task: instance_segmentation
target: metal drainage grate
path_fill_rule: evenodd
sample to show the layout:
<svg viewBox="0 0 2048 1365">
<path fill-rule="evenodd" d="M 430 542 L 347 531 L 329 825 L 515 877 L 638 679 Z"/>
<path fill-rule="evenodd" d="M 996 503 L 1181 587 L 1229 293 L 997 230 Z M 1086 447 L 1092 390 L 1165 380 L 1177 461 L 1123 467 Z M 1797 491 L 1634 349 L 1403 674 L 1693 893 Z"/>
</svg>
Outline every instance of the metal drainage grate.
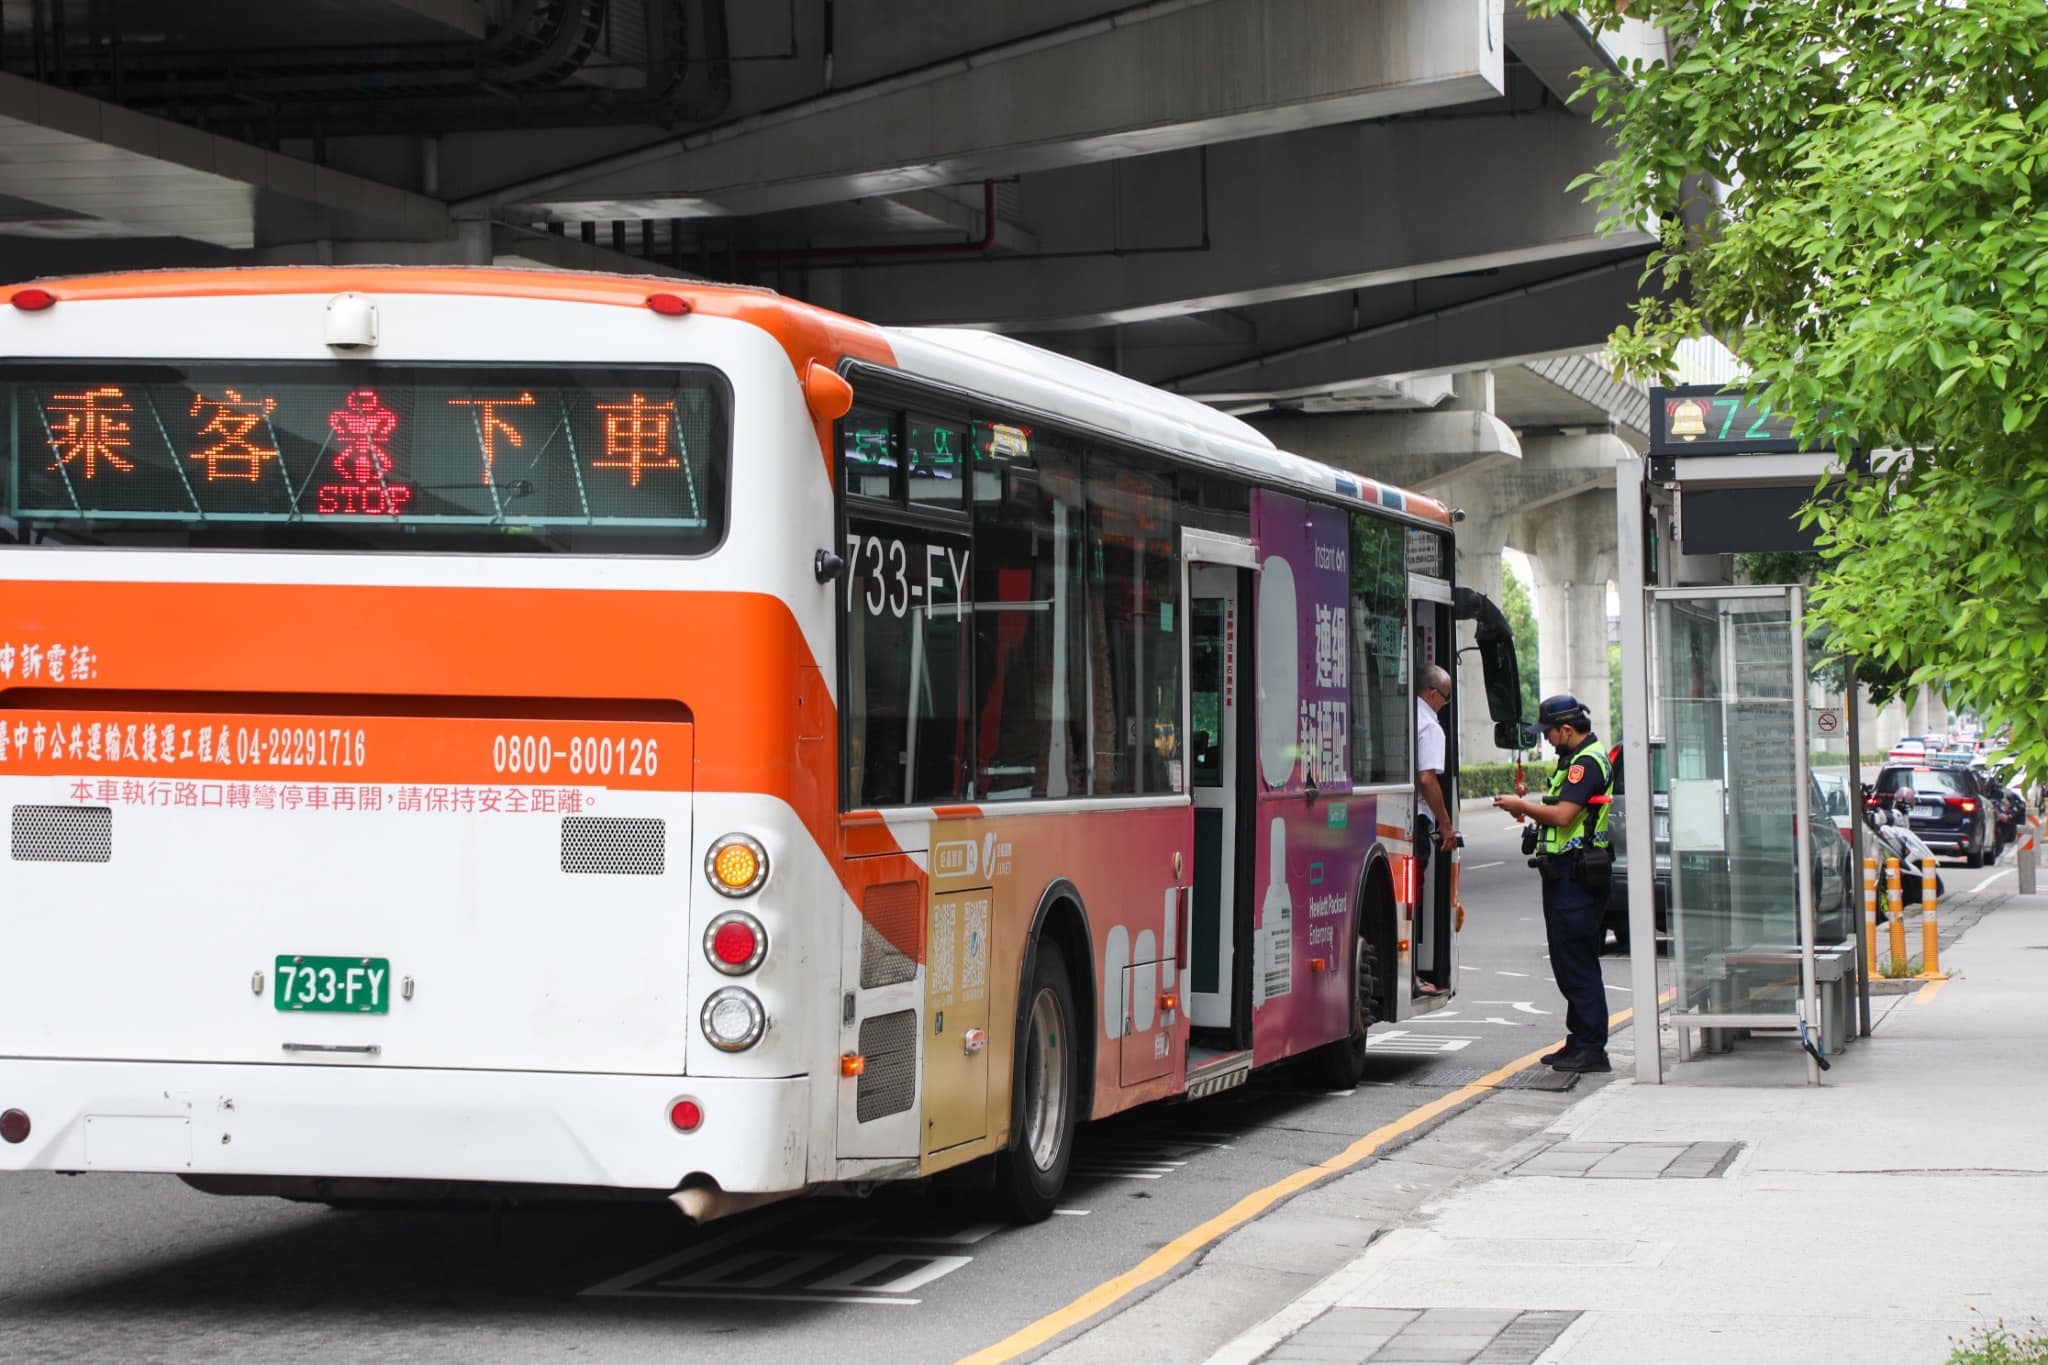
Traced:
<svg viewBox="0 0 2048 1365">
<path fill-rule="evenodd" d="M 1560 1092 L 1570 1090 L 1580 1079 L 1582 1073 L 1557 1071 L 1547 1067 L 1534 1067 L 1515 1073 L 1495 1083 L 1495 1089 L 1515 1089 Z M 1489 1073 L 1491 1068 L 1433 1066 L 1418 1072 L 1407 1080 L 1408 1085 L 1444 1088 L 1458 1088 L 1476 1082 Z"/>
<path fill-rule="evenodd" d="M 12 810 L 11 851 L 13 860 L 88 863 L 108 863 L 111 858 L 111 807 L 89 806 L 16 805 Z"/>
<path fill-rule="evenodd" d="M 1458 1362 L 1462 1365 L 1533 1365 L 1580 1316 L 1578 1311 L 1332 1307 L 1321 1314 L 1261 1359 L 1278 1363 L 1342 1360 L 1365 1362 Z"/>
<path fill-rule="evenodd" d="M 1745 1144 L 1737 1141 L 1687 1142 L 1560 1142 L 1524 1160 L 1510 1171 L 1511 1175 L 1601 1179 L 1703 1179 L 1724 1177 Z"/>
<path fill-rule="evenodd" d="M 864 1122 L 909 1110 L 915 1098 L 918 1030 L 915 1010 L 905 1010 L 866 1018 L 861 1025 L 859 1047 L 866 1064 L 857 1084 L 857 1121 Z"/>
<path fill-rule="evenodd" d="M 665 872 L 665 821 L 658 818 L 564 817 L 561 822 L 560 866 L 563 873 L 588 874 L 661 875 Z"/>
</svg>

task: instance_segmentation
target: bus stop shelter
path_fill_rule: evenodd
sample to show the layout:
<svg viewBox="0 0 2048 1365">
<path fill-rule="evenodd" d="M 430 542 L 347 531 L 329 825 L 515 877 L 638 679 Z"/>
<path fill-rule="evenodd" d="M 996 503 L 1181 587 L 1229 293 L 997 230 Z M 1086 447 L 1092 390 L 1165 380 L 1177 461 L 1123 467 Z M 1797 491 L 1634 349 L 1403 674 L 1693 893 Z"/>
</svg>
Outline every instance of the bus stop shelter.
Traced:
<svg viewBox="0 0 2048 1365">
<path fill-rule="evenodd" d="M 1617 460 L 1618 584 L 1621 612 L 1623 772 L 1631 776 L 1624 811 L 1632 995 L 1637 1007 L 1636 1077 L 1651 1084 L 1664 1081 L 1661 1025 L 1675 1026 L 1679 1062 L 1728 1047 L 1744 1033 L 1783 1034 L 1798 1041 L 1807 1082 L 1817 1085 L 1828 1058 L 1869 1025 L 1860 893 L 1863 827 L 1856 815 L 1857 741 L 1852 673 L 1838 661 L 1810 657 L 1801 587 L 1692 581 L 1708 555 L 1812 548 L 1795 512 L 1839 465 L 1833 453 L 1802 449 L 1788 426 L 1736 390 L 1652 388 L 1652 442 L 1645 457 Z M 1814 774 L 1845 765 L 1850 799 L 1845 843 Z M 1656 883 L 1668 856 L 1669 974 L 1660 982 Z"/>
</svg>

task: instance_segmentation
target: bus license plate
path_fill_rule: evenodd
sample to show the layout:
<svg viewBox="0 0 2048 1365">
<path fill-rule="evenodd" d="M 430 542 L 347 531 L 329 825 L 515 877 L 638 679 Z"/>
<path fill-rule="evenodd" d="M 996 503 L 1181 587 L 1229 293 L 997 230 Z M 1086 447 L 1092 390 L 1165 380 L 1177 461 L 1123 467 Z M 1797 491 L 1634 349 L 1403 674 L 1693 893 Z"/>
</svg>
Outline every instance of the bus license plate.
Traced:
<svg viewBox="0 0 2048 1365">
<path fill-rule="evenodd" d="M 314 1012 L 389 1013 L 391 975 L 387 958 L 280 955 L 275 960 L 274 1005 L 278 1011 Z"/>
</svg>

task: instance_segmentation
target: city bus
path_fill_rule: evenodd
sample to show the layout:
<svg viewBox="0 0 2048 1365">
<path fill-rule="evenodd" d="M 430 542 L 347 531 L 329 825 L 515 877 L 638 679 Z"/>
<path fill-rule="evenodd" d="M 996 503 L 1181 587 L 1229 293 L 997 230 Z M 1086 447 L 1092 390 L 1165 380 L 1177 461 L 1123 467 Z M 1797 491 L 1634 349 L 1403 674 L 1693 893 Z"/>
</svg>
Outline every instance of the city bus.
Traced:
<svg viewBox="0 0 2048 1365">
<path fill-rule="evenodd" d="M 1435 501 L 1281 452 L 1244 421 L 994 333 L 873 326 L 762 290 L 681 281 L 487 268 L 254 268 L 105 275 L 14 287 L 0 316 L 7 503 L 0 563 L 0 778 L 12 834 L 0 895 L 0 1169 L 174 1173 L 201 1190 L 360 1205 L 427 1198 L 666 1197 L 699 1221 L 778 1198 L 953 1173 L 1018 1220 L 1049 1213 L 1066 1177 L 1077 1122 L 1238 1085 L 1259 1068 L 1296 1058 L 1335 1085 L 1359 1078 L 1370 1025 L 1440 1008 L 1455 987 L 1452 859 L 1415 876 L 1414 670 L 1455 661 L 1452 515 Z"/>
</svg>

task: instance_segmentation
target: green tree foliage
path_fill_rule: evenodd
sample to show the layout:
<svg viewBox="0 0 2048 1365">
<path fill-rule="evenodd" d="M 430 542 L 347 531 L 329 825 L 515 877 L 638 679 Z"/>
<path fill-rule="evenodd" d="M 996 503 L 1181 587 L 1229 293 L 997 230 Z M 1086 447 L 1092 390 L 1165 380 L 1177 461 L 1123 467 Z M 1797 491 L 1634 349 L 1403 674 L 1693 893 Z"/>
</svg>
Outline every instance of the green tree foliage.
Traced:
<svg viewBox="0 0 2048 1365">
<path fill-rule="evenodd" d="M 1537 713 L 1540 680 L 1538 630 L 1529 591 L 1515 571 L 1504 566 L 1502 576 L 1502 599 L 1499 605 L 1513 635 L 1522 704 L 1522 717 L 1532 721 Z"/>
<path fill-rule="evenodd" d="M 1610 343 L 1619 367 L 1642 379 L 1662 377 L 1678 340 L 1707 332 L 1723 339 L 1748 365 L 1767 405 L 1793 416 L 1800 432 L 1852 451 L 1911 451 L 1852 476 L 1841 499 L 1808 506 L 1827 563 L 1810 599 L 1837 648 L 1908 688 L 1934 684 L 1994 724 L 2009 721 L 2031 767 L 2048 771 L 2048 380 L 2048 218 L 2039 209 L 2048 180 L 2048 7 L 2039 0 L 1628 0 L 1626 16 L 1658 25 L 1672 41 L 1673 59 L 1587 75 L 1598 122 L 1614 134 L 1616 155 L 1582 180 L 1612 226 L 1657 222 L 1660 244 L 1647 269 L 1653 292 Z M 1528 0 L 1538 14 L 1578 12 L 1580 0 Z M 1612 4 L 1591 22 L 1604 30 L 1621 22 Z"/>
</svg>

